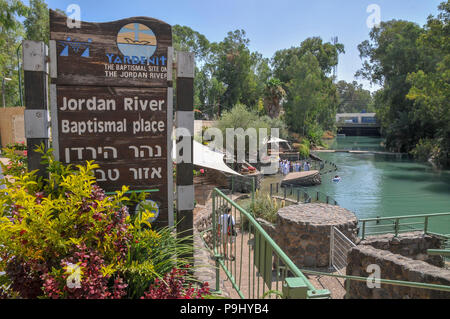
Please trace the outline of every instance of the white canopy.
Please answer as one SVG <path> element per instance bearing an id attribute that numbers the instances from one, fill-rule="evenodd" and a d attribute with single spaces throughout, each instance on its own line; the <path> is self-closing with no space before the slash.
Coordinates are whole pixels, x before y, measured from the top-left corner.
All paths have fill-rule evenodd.
<path id="1" fill-rule="evenodd" d="M 224 154 L 218 152 L 212 151 L 209 147 L 205 146 L 198 142 L 194 140 L 194 151 L 193 155 L 194 161 L 194 165 L 202 167 L 221 171 L 229 174 L 236 175 L 241 175 L 227 166 L 224 161 Z M 172 155 L 174 162 L 176 159 L 176 144 L 174 143 Z"/>
<path id="2" fill-rule="evenodd" d="M 276 137 L 271 137 L 269 141 L 266 137 L 266 140 L 263 142 L 266 144 L 275 144 L 286 143 L 290 150 L 291 149 L 292 149 L 288 141 L 286 140 L 281 139 Z"/>

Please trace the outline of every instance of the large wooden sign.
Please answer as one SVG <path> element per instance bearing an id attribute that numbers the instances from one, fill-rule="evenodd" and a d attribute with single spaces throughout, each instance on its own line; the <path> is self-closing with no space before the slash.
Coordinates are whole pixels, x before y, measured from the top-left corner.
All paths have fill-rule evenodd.
<path id="1" fill-rule="evenodd" d="M 141 17 L 127 19 L 109 23 L 93 23 L 81 22 L 80 28 L 68 28 L 66 17 L 51 10 L 50 15 L 51 38 L 50 49 L 52 84 L 51 90 L 52 100 L 52 127 L 53 145 L 58 159 L 67 164 L 83 164 L 89 160 L 94 160 L 101 167 L 96 171 L 97 183 L 107 191 L 116 191 L 126 184 L 133 190 L 152 190 L 150 198 L 157 214 L 156 224 L 165 226 L 171 222 L 173 182 L 172 175 L 171 139 L 173 114 L 171 81 L 172 77 L 172 63 L 171 52 L 172 38 L 170 25 L 154 19 Z"/>

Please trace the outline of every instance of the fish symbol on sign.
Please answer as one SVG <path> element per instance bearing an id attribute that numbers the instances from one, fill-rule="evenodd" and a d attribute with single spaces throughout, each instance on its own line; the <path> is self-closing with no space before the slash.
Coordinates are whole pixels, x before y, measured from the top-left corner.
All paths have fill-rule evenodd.
<path id="1" fill-rule="evenodd" d="M 88 38 L 88 42 L 83 42 L 73 41 L 69 36 L 66 41 L 58 41 L 59 44 L 63 46 L 63 50 L 61 51 L 60 56 L 64 56 L 65 57 L 69 56 L 69 46 L 75 53 L 79 54 L 80 50 L 84 50 L 82 54 L 81 53 L 81 57 L 86 58 L 90 58 L 90 46 L 92 43 L 92 39 Z"/>

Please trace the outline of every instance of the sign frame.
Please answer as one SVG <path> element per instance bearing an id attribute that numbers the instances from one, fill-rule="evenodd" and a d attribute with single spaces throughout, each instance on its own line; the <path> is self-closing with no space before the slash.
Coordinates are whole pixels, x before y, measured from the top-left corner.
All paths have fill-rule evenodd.
<path id="1" fill-rule="evenodd" d="M 165 127 L 167 140 L 165 142 L 167 150 L 165 155 L 167 159 L 165 166 L 168 176 L 164 176 L 167 186 L 164 191 L 167 191 L 167 218 L 162 221 L 170 227 L 174 227 L 174 209 L 173 205 L 174 199 L 173 170 L 172 147 L 173 149 L 173 116 L 174 112 L 173 107 L 173 58 L 174 52 L 172 46 L 167 46 L 167 79 L 160 81 L 156 84 L 151 83 L 147 84 L 137 80 L 138 84 L 127 81 L 119 81 L 115 84 L 112 80 L 101 81 L 101 78 L 82 85 L 75 83 L 70 83 L 67 76 L 62 80 L 58 77 L 61 67 L 58 62 L 58 39 L 55 39 L 55 33 L 51 31 L 51 39 L 49 43 L 50 71 L 51 80 L 50 89 L 50 101 L 51 119 L 52 139 L 55 159 L 62 162 L 64 161 L 60 158 L 60 140 L 61 136 L 60 131 L 58 113 L 58 89 L 62 87 L 71 87 L 75 89 L 82 86 L 89 87 L 98 87 L 107 88 L 111 87 L 124 88 L 137 88 L 150 93 L 154 89 L 163 88 L 167 89 L 166 102 L 166 111 L 167 115 L 165 119 L 166 123 Z M 101 25 L 106 26 L 120 24 L 126 25 L 134 22 L 139 23 L 151 22 L 164 24 L 166 29 L 171 30 L 171 26 L 161 21 L 155 19 L 142 17 L 134 17 L 106 23 L 99 23 L 81 22 L 81 29 L 72 30 L 74 35 L 82 35 L 83 24 L 91 28 L 95 25 Z M 55 18 L 61 20 L 63 16 L 50 9 L 51 25 L 53 27 Z M 147 187 L 139 187 L 147 189 L 152 187 L 152 184 Z M 129 190 L 136 190 L 133 186 Z M 111 50 L 116 52 L 117 47 Z M 161 222 L 155 221 L 158 226 Z M 170 34 L 170 45 L 172 40 Z M 69 33 L 63 36 L 69 36 Z M 157 46 L 157 50 L 161 49 Z"/>

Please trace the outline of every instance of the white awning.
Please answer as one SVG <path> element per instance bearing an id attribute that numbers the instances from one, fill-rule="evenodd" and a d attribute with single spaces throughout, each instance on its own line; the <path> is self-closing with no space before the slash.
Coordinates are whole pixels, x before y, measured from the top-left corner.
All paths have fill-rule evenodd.
<path id="1" fill-rule="evenodd" d="M 208 168 L 224 172 L 229 174 L 236 175 L 241 175 L 227 166 L 224 161 L 224 154 L 218 152 L 212 151 L 209 147 L 205 146 L 198 142 L 194 140 L 194 151 L 193 155 L 194 159 L 194 165 L 201 167 Z M 174 162 L 176 159 L 176 144 L 174 143 L 172 155 Z"/>
<path id="2" fill-rule="evenodd" d="M 264 144 L 277 144 L 284 143 L 290 148 L 288 149 L 292 149 L 288 141 L 286 140 L 281 139 L 276 137 L 271 137 L 269 141 L 267 137 L 265 141 L 264 140 Z"/>

